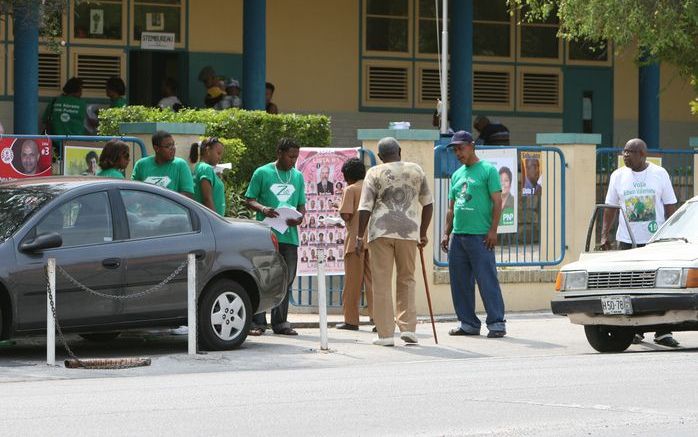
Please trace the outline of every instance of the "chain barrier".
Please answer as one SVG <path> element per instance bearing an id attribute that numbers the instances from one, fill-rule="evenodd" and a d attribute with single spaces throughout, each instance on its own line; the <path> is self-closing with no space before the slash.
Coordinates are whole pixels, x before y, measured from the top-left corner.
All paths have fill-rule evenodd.
<path id="1" fill-rule="evenodd" d="M 94 295 L 106 298 L 121 300 L 130 299 L 145 296 L 159 290 L 170 282 L 187 266 L 188 262 L 186 260 L 181 264 L 167 277 L 159 283 L 143 291 L 129 295 L 112 295 L 96 291 L 82 284 L 73 277 L 58 264 L 55 269 L 62 274 L 68 281 L 82 290 Z M 81 360 L 77 357 L 70 347 L 66 339 L 58 320 L 56 308 L 50 288 L 48 273 L 48 267 L 45 268 L 46 285 L 46 289 L 56 329 L 59 335 L 60 340 L 63 344 L 67 354 L 73 360 L 82 368 L 88 368 L 118 369 L 132 367 L 128 365 L 111 365 L 100 367 L 93 365 L 88 366 Z"/>

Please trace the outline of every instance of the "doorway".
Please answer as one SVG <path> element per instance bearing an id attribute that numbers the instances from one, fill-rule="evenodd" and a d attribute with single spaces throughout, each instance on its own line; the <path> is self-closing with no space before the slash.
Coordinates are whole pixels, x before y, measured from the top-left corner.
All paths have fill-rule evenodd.
<path id="1" fill-rule="evenodd" d="M 602 135 L 602 145 L 611 146 L 613 139 L 613 68 L 577 67 L 567 67 L 565 71 L 564 94 L 563 131 L 571 133 L 594 133 Z"/>
<path id="2" fill-rule="evenodd" d="M 186 91 L 186 81 L 187 75 L 185 58 L 186 54 L 182 52 L 167 52 L 140 50 L 131 50 L 129 56 L 129 80 L 128 99 L 130 105 L 140 105 L 154 107 L 162 97 L 161 87 L 164 80 L 169 77 L 175 79 L 179 85 L 178 96 L 183 103 L 187 97 L 182 93 Z"/>

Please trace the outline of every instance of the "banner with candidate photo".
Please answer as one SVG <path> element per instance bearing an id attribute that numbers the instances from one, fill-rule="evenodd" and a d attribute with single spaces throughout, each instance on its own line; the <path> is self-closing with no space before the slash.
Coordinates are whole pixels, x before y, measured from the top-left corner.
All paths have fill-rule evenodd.
<path id="1" fill-rule="evenodd" d="M 346 184 L 341 169 L 343 165 L 348 159 L 358 157 L 358 148 L 301 148 L 296 167 L 303 175 L 306 186 L 306 213 L 304 221 L 299 230 L 300 245 L 298 253 L 298 264 L 297 275 L 302 276 L 313 276 L 317 274 L 317 256 L 319 247 L 325 248 L 326 275 L 344 275 L 344 244 L 346 237 L 346 230 L 339 214 L 339 207 Z M 333 223 L 324 222 L 329 218 Z"/>
<path id="2" fill-rule="evenodd" d="M 516 233 L 518 221 L 517 219 L 518 203 L 517 192 L 518 182 L 517 159 L 517 152 L 515 148 L 508 149 L 476 149 L 476 155 L 482 160 L 492 163 L 497 169 L 499 176 L 502 189 L 502 203 L 503 207 L 498 228 L 498 233 Z"/>
<path id="3" fill-rule="evenodd" d="M 77 146 L 72 146 L 64 145 L 63 174 L 69 176 L 94 176 L 100 170 L 98 166 L 99 158 L 102 151 L 102 147 Z"/>
<path id="4" fill-rule="evenodd" d="M 51 163 L 52 165 L 51 140 L 45 137 L 27 138 L 2 137 L 0 140 L 0 181 L 7 181 L 22 178 L 44 176 L 50 176 L 52 173 Z"/>
<path id="5" fill-rule="evenodd" d="M 541 158 L 542 154 L 540 151 L 522 151 L 520 154 L 523 183 L 522 190 L 522 196 L 540 196 L 542 192 L 543 174 L 543 163 Z"/>

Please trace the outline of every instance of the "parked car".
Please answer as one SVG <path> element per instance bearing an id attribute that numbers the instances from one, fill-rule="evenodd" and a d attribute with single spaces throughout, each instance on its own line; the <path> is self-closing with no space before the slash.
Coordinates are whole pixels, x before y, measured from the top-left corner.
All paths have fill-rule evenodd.
<path id="1" fill-rule="evenodd" d="M 653 332 L 665 328 L 675 331 L 698 330 L 698 197 L 694 197 L 675 212 L 657 231 L 645 247 L 622 251 L 589 253 L 582 254 L 579 261 L 564 266 L 558 275 L 556 285 L 557 294 L 550 303 L 553 313 L 567 316 L 572 323 L 584 325 L 586 337 L 593 348 L 601 352 L 622 352 L 630 346 L 635 333 Z M 590 234 L 587 238 L 587 250 L 589 245 Z"/>
<path id="2" fill-rule="evenodd" d="M 287 270 L 285 263 L 278 252 L 278 243 L 270 228 L 255 221 L 225 219 L 185 196 L 159 187 L 138 182 L 92 177 L 73 178 L 54 177 L 50 178 L 32 178 L 0 184 L 0 337 L 4 339 L 33 334 L 45 335 L 47 286 L 45 267 L 49 257 L 55 258 L 57 265 L 82 284 L 101 293 L 119 296 L 136 294 L 161 282 L 186 261 L 189 252 L 197 254 L 198 334 L 201 346 L 213 350 L 233 349 L 241 345 L 246 338 L 253 314 L 273 308 L 284 298 Z M 133 299 L 111 299 L 88 293 L 72 283 L 60 272 L 56 273 L 56 300 L 58 320 L 65 332 L 75 332 L 90 340 L 105 340 L 115 338 L 121 330 L 151 327 L 172 327 L 187 324 L 187 267 L 158 291 Z"/>

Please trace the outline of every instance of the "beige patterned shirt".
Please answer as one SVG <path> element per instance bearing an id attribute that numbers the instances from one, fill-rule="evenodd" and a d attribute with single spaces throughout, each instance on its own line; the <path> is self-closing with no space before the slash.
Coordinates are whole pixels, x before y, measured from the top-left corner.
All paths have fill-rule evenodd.
<path id="1" fill-rule="evenodd" d="M 370 168 L 365 177 L 359 206 L 359 210 L 363 210 L 372 212 L 368 227 L 368 238 L 369 242 L 381 237 L 419 241 L 419 230 L 421 222 L 421 208 L 433 203 L 433 197 L 427 183 L 426 175 L 420 166 L 413 163 L 399 161 L 380 165 Z"/>

